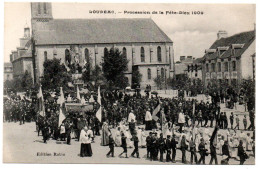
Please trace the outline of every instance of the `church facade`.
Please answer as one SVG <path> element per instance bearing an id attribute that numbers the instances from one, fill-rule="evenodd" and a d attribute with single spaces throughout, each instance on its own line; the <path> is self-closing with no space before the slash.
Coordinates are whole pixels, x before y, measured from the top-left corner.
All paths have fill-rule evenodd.
<path id="1" fill-rule="evenodd" d="M 52 15 L 52 7 L 51 3 L 46 3 L 36 2 L 31 4 L 31 17 L 33 44 L 34 79 L 35 77 L 37 82 L 43 75 L 43 64 L 45 60 L 50 59 L 57 58 L 68 67 L 73 63 L 82 67 L 88 62 L 93 67 L 96 65 L 101 65 L 102 59 L 110 48 L 114 47 L 119 49 L 125 57 L 129 60 L 128 65 L 128 70 L 124 73 L 128 79 L 129 86 L 132 84 L 132 70 L 137 68 L 142 75 L 141 88 L 143 88 L 147 85 L 150 85 L 155 88 L 154 79 L 159 76 L 168 78 L 174 74 L 174 66 L 173 42 L 156 24 L 152 19 L 54 19 Z"/>

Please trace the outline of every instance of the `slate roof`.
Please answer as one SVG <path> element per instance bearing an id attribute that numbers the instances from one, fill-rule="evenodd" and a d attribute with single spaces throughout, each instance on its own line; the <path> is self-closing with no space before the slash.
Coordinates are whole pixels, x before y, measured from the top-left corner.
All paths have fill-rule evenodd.
<path id="1" fill-rule="evenodd" d="M 68 44 L 87 44 L 110 43 L 124 43 L 147 42 L 151 43 L 156 42 L 168 42 L 172 43 L 172 41 L 156 24 L 152 19 L 123 19 L 57 19 L 51 20 L 46 23 L 49 28 L 46 30 L 36 30 L 34 36 L 36 41 L 36 45 L 41 45 Z"/>
<path id="2" fill-rule="evenodd" d="M 251 44 L 255 39 L 255 31 L 251 31 L 247 32 L 243 32 L 226 38 L 222 38 L 214 42 L 210 49 L 217 49 L 217 47 L 222 47 L 229 46 L 228 50 L 223 52 L 219 57 L 218 51 L 208 54 L 206 53 L 203 57 L 204 60 L 211 60 L 219 58 L 222 59 L 230 57 L 237 57 L 242 55 L 245 51 Z M 235 53 L 236 54 L 232 55 L 232 50 L 231 45 L 233 44 L 244 44 L 243 48 L 241 49 L 235 49 Z"/>

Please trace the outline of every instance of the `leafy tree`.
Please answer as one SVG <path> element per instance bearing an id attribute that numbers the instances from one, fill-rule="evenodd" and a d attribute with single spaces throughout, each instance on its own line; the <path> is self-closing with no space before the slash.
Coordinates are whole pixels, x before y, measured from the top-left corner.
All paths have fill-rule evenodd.
<path id="1" fill-rule="evenodd" d="M 255 108 L 255 80 L 254 80 L 250 78 L 246 79 L 242 79 L 242 80 L 239 86 L 240 88 L 240 93 L 243 97 L 244 96 L 246 103 L 247 101 L 248 106 L 248 110 L 251 110 Z"/>
<path id="2" fill-rule="evenodd" d="M 155 78 L 154 77 L 154 81 L 157 87 L 157 89 L 158 89 L 162 90 L 164 85 L 165 85 L 165 78 L 159 75 Z"/>
<path id="3" fill-rule="evenodd" d="M 132 88 L 137 88 L 135 87 L 140 86 L 141 78 L 142 80 L 142 75 L 138 69 L 138 68 L 133 67 L 132 70 Z"/>
<path id="4" fill-rule="evenodd" d="M 21 88 L 25 91 L 32 89 L 33 85 L 33 80 L 31 76 L 28 72 L 27 70 L 26 70 L 24 75 L 22 76 L 21 83 Z"/>
<path id="5" fill-rule="evenodd" d="M 17 92 L 27 92 L 25 91 L 29 90 L 33 88 L 33 80 L 31 76 L 28 72 L 29 71 L 25 71 L 25 73 L 21 75 L 13 77 L 15 78 L 11 80 L 7 80 L 4 84 L 4 87 L 10 91 Z"/>
<path id="6" fill-rule="evenodd" d="M 168 79 L 167 82 L 168 80 L 168 84 L 172 89 L 181 90 L 189 90 L 191 87 L 191 81 L 186 74 L 178 74 L 180 75 L 176 75 L 175 78 Z"/>
<path id="7" fill-rule="evenodd" d="M 127 66 L 128 62 L 127 58 L 123 56 L 123 55 L 119 50 L 118 48 L 111 48 L 103 58 L 102 69 L 103 67 L 103 72 L 104 76 L 108 83 L 110 89 L 111 88 L 124 88 L 128 85 L 128 81 L 124 73 L 128 69 Z"/>
<path id="8" fill-rule="evenodd" d="M 44 67 L 44 72 L 43 76 L 41 80 L 42 88 L 46 90 L 59 90 L 60 87 L 63 87 L 64 91 L 68 89 L 68 82 L 71 82 L 71 76 L 67 71 L 66 66 L 65 68 L 64 64 L 61 64 L 59 59 L 55 58 L 51 60 L 46 60 L 43 65 Z"/>

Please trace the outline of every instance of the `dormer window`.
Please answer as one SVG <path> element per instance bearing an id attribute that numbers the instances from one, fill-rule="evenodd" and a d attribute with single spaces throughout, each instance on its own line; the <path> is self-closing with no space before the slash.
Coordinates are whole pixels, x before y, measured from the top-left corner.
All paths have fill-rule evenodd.
<path id="1" fill-rule="evenodd" d="M 242 49 L 244 46 L 244 44 L 232 44 L 231 46 L 232 50 L 231 51 L 232 55 L 235 55 L 235 50 L 238 49 Z"/>
<path id="2" fill-rule="evenodd" d="M 233 44 L 231 45 L 232 49 L 242 49 L 244 46 L 244 44 Z"/>
<path id="3" fill-rule="evenodd" d="M 206 49 L 205 52 L 207 54 L 211 54 L 216 52 L 216 49 Z"/>
<path id="4" fill-rule="evenodd" d="M 228 46 L 224 47 L 226 46 L 222 47 L 218 47 L 217 49 L 219 56 L 220 56 L 226 51 L 230 48 Z"/>

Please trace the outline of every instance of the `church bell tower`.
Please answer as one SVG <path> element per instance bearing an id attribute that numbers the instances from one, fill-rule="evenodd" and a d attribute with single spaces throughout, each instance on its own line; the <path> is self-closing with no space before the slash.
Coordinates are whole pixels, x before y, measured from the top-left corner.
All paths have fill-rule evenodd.
<path id="1" fill-rule="evenodd" d="M 32 20 L 45 21 L 51 20 L 53 19 L 52 12 L 52 4 L 49 2 L 32 2 L 31 5 L 31 12 Z"/>
<path id="2" fill-rule="evenodd" d="M 52 12 L 52 6 L 51 2 L 32 2 L 31 5 L 31 17 L 32 31 L 33 35 L 35 31 L 40 30 L 49 30 L 53 19 Z"/>

